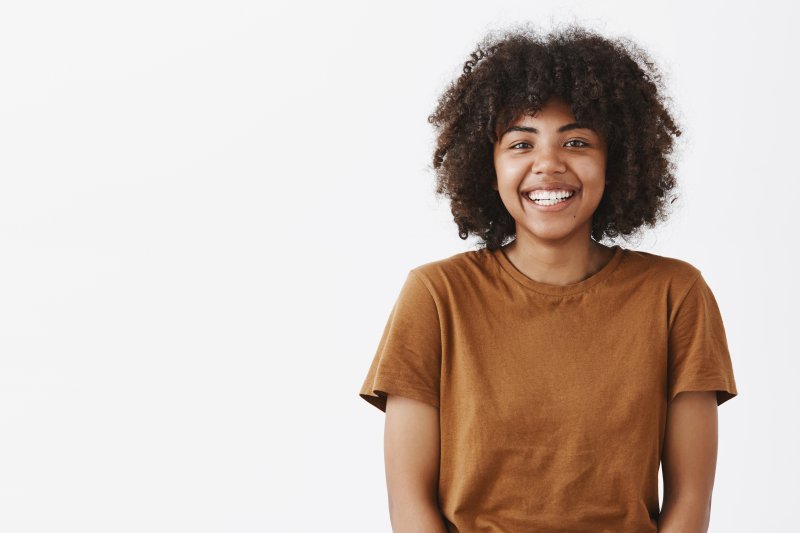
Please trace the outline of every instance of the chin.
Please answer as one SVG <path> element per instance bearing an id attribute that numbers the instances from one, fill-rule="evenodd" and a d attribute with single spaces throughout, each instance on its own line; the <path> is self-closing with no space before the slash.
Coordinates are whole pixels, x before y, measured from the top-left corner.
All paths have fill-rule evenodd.
<path id="1" fill-rule="evenodd" d="M 534 229 L 530 228 L 526 228 L 524 231 L 535 239 L 543 241 L 564 241 L 574 237 L 579 234 L 583 233 L 579 227 L 573 227 L 571 228 L 556 228 L 548 229 L 538 228 Z M 590 228 L 586 233 L 588 239 L 590 239 Z"/>

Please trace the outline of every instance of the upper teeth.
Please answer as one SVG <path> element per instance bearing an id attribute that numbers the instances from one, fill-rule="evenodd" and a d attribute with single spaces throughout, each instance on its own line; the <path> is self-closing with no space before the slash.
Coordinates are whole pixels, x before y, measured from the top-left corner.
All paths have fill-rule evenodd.
<path id="1" fill-rule="evenodd" d="M 553 190 L 549 191 L 539 190 L 528 192 L 529 198 L 534 199 L 559 199 L 569 197 L 574 194 L 574 191 L 562 190 Z"/>

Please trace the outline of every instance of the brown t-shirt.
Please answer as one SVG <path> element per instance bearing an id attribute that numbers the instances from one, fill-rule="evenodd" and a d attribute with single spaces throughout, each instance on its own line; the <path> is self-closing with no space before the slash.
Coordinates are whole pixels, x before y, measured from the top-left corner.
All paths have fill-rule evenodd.
<path id="1" fill-rule="evenodd" d="M 716 391 L 718 405 L 737 395 L 724 327 L 715 298 L 698 269 L 685 261 L 614 246 L 614 255 L 604 268 L 578 283 L 559 286 L 533 281 L 517 269 L 501 250 L 472 250 L 411 269 L 390 315 L 359 396 L 385 412 L 387 393 L 421 400 L 439 408 L 441 438 L 439 506 L 451 532 L 655 532 L 659 510 L 658 477 L 668 402 L 680 391 Z"/>

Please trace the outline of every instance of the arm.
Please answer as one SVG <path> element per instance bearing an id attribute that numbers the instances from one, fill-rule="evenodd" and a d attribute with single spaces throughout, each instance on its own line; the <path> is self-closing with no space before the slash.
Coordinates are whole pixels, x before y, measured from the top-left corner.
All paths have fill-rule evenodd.
<path id="1" fill-rule="evenodd" d="M 658 523 L 658 533 L 706 533 L 709 525 L 712 492 L 716 466 L 718 436 L 716 391 L 685 391 L 677 394 L 668 407 L 662 462 L 662 470 L 664 481 L 664 500 Z"/>
<path id="2" fill-rule="evenodd" d="M 440 445 L 439 412 L 437 408 L 417 400 L 389 394 L 387 398 L 384 439 L 385 465 L 391 523 L 394 533 L 448 533 L 438 506 L 438 484 L 440 460 Z"/>

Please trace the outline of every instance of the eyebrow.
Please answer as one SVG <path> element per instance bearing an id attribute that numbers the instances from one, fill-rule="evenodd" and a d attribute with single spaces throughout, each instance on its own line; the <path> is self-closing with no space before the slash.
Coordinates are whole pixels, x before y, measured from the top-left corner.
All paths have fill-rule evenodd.
<path id="1" fill-rule="evenodd" d="M 533 127 L 521 126 L 511 126 L 503 132 L 500 136 L 501 139 L 508 133 L 512 131 L 518 131 L 527 132 L 537 134 L 540 132 L 535 128 Z M 587 126 L 577 123 L 572 123 L 561 126 L 557 131 L 560 133 L 569 130 L 578 129 L 592 129 Z"/>

